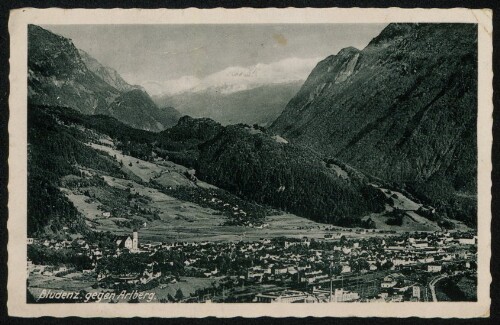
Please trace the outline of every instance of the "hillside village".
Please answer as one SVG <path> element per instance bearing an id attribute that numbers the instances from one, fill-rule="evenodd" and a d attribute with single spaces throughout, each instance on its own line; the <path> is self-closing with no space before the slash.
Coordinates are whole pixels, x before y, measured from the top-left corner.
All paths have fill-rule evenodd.
<path id="1" fill-rule="evenodd" d="M 27 268 L 31 279 L 58 278 L 85 276 L 90 292 L 120 292 L 125 289 L 149 292 L 178 285 L 187 278 L 209 279 L 210 286 L 182 294 L 182 298 L 170 296 L 154 298 L 159 302 L 317 302 L 386 301 L 390 302 L 407 301 L 436 301 L 435 282 L 450 277 L 471 277 L 477 266 L 477 237 L 470 232 L 459 232 L 409 233 L 382 238 L 378 237 L 353 238 L 340 233 L 334 233 L 323 239 L 274 238 L 250 242 L 141 242 L 137 231 L 130 235 L 117 237 L 108 242 L 100 241 L 93 242 L 82 239 L 67 241 L 29 239 L 29 252 L 33 252 Z M 69 247 L 75 256 L 70 262 L 42 260 L 38 254 L 45 250 L 66 253 Z M 30 290 L 36 293 L 36 288 L 30 286 Z"/>

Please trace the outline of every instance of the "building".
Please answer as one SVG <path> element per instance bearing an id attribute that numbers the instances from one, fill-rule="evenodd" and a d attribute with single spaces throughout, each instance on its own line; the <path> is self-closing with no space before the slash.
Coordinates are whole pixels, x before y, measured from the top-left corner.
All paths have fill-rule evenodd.
<path id="1" fill-rule="evenodd" d="M 397 285 L 397 281 L 391 278 L 387 278 L 387 276 L 382 283 L 381 281 L 381 288 L 382 288 L 386 289 L 395 287 Z"/>
<path id="2" fill-rule="evenodd" d="M 27 238 L 27 244 L 30 245 L 34 243 L 34 239 L 32 238 Z"/>
<path id="3" fill-rule="evenodd" d="M 274 275 L 276 275 L 287 274 L 288 272 L 288 267 L 282 266 L 284 267 L 274 267 L 272 270 Z"/>
<path id="4" fill-rule="evenodd" d="M 139 249 L 139 242 L 138 233 L 137 229 L 134 229 L 133 233 L 132 244 L 132 250 L 133 252 L 137 252 Z"/>
<path id="5" fill-rule="evenodd" d="M 335 289 L 335 291 L 332 297 L 332 302 L 349 302 L 358 300 L 360 298 L 358 293 L 357 292 L 353 292 L 342 289 Z"/>
<path id="6" fill-rule="evenodd" d="M 427 271 L 433 273 L 441 272 L 442 268 L 442 266 L 441 265 L 431 264 L 429 265 L 428 266 Z"/>
<path id="7" fill-rule="evenodd" d="M 300 245 L 304 246 L 309 247 L 311 242 L 310 241 L 308 238 L 309 237 L 304 237 L 299 241 L 285 241 L 284 246 L 285 250 L 286 249 L 290 247 Z"/>
<path id="8" fill-rule="evenodd" d="M 418 286 L 413 286 L 412 289 L 412 297 L 419 299 L 420 299 L 421 291 L 420 292 L 420 287 Z"/>
<path id="9" fill-rule="evenodd" d="M 132 250 L 132 239 L 130 236 L 126 235 L 127 236 L 122 236 L 118 237 L 115 239 L 115 243 L 118 249 L 126 248 L 127 249 Z"/>
<path id="10" fill-rule="evenodd" d="M 325 240 L 336 240 L 341 238 L 342 236 L 342 234 L 340 233 L 336 233 L 334 234 L 325 234 L 324 237 Z"/>
<path id="11" fill-rule="evenodd" d="M 335 289 L 335 291 L 313 288 L 313 294 L 317 297 L 320 302 L 350 302 L 355 301 L 360 299 L 358 292 L 353 292 L 342 289 Z"/>
<path id="12" fill-rule="evenodd" d="M 478 242 L 476 241 L 477 237 L 476 237 L 472 238 L 462 238 L 458 239 L 458 242 L 462 245 L 474 245 Z"/>
<path id="13" fill-rule="evenodd" d="M 132 237 L 128 235 L 122 236 L 120 236 L 115 239 L 115 243 L 117 247 L 117 249 L 121 249 L 125 248 L 129 250 L 131 252 L 138 252 L 139 250 L 139 242 L 138 233 L 136 229 L 134 229 Z"/>
<path id="14" fill-rule="evenodd" d="M 343 274 L 344 273 L 349 273 L 353 270 L 352 269 L 350 265 L 342 265 L 341 273 Z"/>
<path id="15" fill-rule="evenodd" d="M 392 261 L 392 262 L 394 266 L 407 265 L 411 265 L 415 264 L 415 261 L 408 258 L 394 258 Z"/>
<path id="16" fill-rule="evenodd" d="M 286 303 L 301 302 L 305 302 L 309 298 L 308 294 L 303 292 L 292 290 L 286 290 L 284 291 L 278 291 L 262 293 L 257 294 L 254 300 L 261 303 Z"/>
<path id="17" fill-rule="evenodd" d="M 391 288 L 395 288 L 398 283 L 403 283 L 405 280 L 405 276 L 400 273 L 392 273 L 394 274 L 388 275 L 386 276 L 381 283 L 381 288 L 387 289 Z"/>
<path id="18" fill-rule="evenodd" d="M 425 248 L 429 247 L 429 243 L 428 242 L 423 240 L 418 240 L 420 241 L 414 241 L 412 244 L 413 247 L 418 248 Z"/>

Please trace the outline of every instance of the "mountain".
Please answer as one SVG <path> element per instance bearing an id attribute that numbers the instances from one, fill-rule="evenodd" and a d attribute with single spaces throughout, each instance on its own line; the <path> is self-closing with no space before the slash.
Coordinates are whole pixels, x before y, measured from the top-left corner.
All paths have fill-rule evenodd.
<path id="1" fill-rule="evenodd" d="M 103 65 L 91 56 L 86 52 L 80 49 L 78 49 L 81 58 L 88 69 L 98 76 L 107 83 L 122 92 L 137 89 L 145 90 L 141 86 L 133 85 L 128 84 L 119 74 L 117 71 L 109 67 Z"/>
<path id="2" fill-rule="evenodd" d="M 158 105 L 170 106 L 174 107 L 184 115 L 196 117 L 208 117 L 224 125 L 231 124 L 243 123 L 251 125 L 255 124 L 264 125 L 268 125 L 279 116 L 289 101 L 297 92 L 302 84 L 302 82 L 288 82 L 290 83 L 270 84 L 236 92 L 226 93 L 211 89 L 197 92 L 185 92 L 175 95 L 162 96 L 153 98 Z"/>
<path id="3" fill-rule="evenodd" d="M 385 198 L 380 191 L 369 185 L 368 179 L 352 174 L 340 175 L 323 161 L 322 157 L 305 148 L 290 144 L 280 138 L 271 136 L 261 129 L 239 125 L 231 125 L 226 127 L 212 139 L 200 145 L 200 152 L 197 164 L 197 176 L 206 181 L 247 199 L 272 206 L 319 222 L 347 226 L 362 226 L 361 217 L 373 212 L 380 212 L 384 210 Z"/>
<path id="4" fill-rule="evenodd" d="M 94 114 L 97 109 L 105 110 L 108 106 L 120 93 L 117 89 L 108 84 L 89 70 L 80 56 L 76 48 L 71 41 L 35 25 L 28 25 L 28 99 L 30 103 L 35 104 L 72 107 L 85 114 Z"/>
<path id="5" fill-rule="evenodd" d="M 120 90 L 106 82 L 88 68 L 71 41 L 34 26 L 29 26 L 28 177 L 28 235 L 33 236 L 57 235 L 64 236 L 106 231 L 121 233 L 148 224 L 150 236 L 167 236 L 190 229 L 196 234 L 214 234 L 214 229 L 234 232 L 241 228 L 262 225 L 267 218 L 277 213 L 289 213 L 318 222 L 350 227 L 431 231 L 464 226 L 458 219 L 474 227 L 476 214 L 475 175 L 476 169 L 475 153 L 476 79 L 469 77 L 476 72 L 475 30 L 467 25 L 419 25 L 397 24 L 388 27 L 363 50 L 348 48 L 320 62 L 294 98 L 270 128 L 240 124 L 226 126 L 209 118 L 181 117 L 168 105 L 160 109 L 142 89 Z M 160 132 L 168 123 L 174 126 Z"/>
<path id="6" fill-rule="evenodd" d="M 171 108 L 163 109 L 159 109 L 146 92 L 140 89 L 134 89 L 123 93 L 116 98 L 105 110 L 96 112 L 114 117 L 120 121 L 125 121 L 128 125 L 133 127 L 151 131 L 160 131 L 168 127 L 174 126 L 181 115 L 176 110 Z"/>
<path id="7" fill-rule="evenodd" d="M 129 85 L 113 70 L 105 68 L 98 62 L 87 54 L 77 49 L 70 40 L 35 25 L 28 25 L 28 99 L 30 104 L 69 107 L 85 114 L 101 114 L 115 116 L 121 121 L 129 125 L 139 128 L 152 131 L 160 131 L 175 124 L 180 115 L 171 109 L 167 110 L 159 109 L 154 103 L 146 92 L 134 86 Z"/>
<path id="8" fill-rule="evenodd" d="M 302 144 L 341 160 L 366 173 L 405 186 L 417 195 L 443 209 L 453 217 L 475 223 L 476 201 L 477 146 L 476 140 L 477 98 L 477 26 L 472 24 L 390 24 L 362 50 L 346 48 L 318 63 L 300 90 L 272 125 L 271 130 L 294 143 Z"/>

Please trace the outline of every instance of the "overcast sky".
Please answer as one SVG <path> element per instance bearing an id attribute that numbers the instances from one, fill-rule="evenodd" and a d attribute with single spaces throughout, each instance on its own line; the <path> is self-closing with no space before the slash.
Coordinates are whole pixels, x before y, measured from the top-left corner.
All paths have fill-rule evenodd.
<path id="1" fill-rule="evenodd" d="M 72 39 L 75 46 L 87 52 L 103 64 L 117 70 L 127 82 L 144 86 L 151 94 L 168 93 L 176 93 L 189 90 L 198 90 L 229 83 L 235 90 L 248 88 L 255 84 L 276 83 L 305 79 L 317 62 L 345 47 L 353 46 L 362 50 L 373 37 L 377 36 L 387 24 L 281 24 L 279 25 L 44 25 L 43 27 L 58 34 Z"/>

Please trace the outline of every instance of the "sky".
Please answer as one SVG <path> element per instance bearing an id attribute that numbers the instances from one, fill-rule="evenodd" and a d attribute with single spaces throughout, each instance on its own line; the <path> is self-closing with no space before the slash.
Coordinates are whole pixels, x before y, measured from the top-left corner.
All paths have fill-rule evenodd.
<path id="1" fill-rule="evenodd" d="M 271 83 L 280 83 L 304 80 L 319 61 L 351 45 L 362 50 L 373 37 L 377 36 L 387 24 L 313 24 L 231 25 L 222 24 L 218 25 L 43 25 L 43 27 L 55 33 L 71 39 L 77 48 L 84 50 L 104 65 L 116 69 L 128 83 L 141 85 L 152 95 L 181 93 L 187 91 L 200 91 L 213 88 L 219 89 L 223 92 L 233 92 Z"/>

